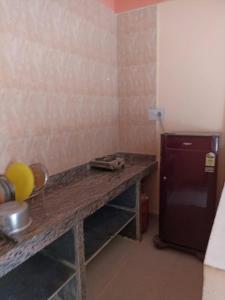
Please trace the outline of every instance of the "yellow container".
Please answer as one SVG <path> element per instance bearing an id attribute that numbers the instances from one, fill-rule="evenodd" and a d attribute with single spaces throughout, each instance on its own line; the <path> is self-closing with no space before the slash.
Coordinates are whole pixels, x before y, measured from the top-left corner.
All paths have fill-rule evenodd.
<path id="1" fill-rule="evenodd" d="M 12 163 L 6 168 L 5 175 L 10 182 L 14 185 L 15 191 L 15 197 L 18 202 L 21 202 L 29 198 L 34 188 L 34 176 L 32 171 L 30 167 L 23 163 L 17 162 L 13 162 L 15 163 Z"/>

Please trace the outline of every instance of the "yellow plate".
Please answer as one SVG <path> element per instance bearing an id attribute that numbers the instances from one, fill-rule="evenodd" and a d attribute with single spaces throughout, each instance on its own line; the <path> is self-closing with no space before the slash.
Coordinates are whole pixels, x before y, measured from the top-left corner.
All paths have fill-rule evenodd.
<path id="1" fill-rule="evenodd" d="M 29 198 L 34 188 L 34 176 L 32 170 L 26 164 L 18 162 L 13 162 L 15 163 L 12 163 L 6 168 L 5 175 L 10 182 L 14 185 L 15 189 L 16 200 L 20 202 L 25 200 Z"/>

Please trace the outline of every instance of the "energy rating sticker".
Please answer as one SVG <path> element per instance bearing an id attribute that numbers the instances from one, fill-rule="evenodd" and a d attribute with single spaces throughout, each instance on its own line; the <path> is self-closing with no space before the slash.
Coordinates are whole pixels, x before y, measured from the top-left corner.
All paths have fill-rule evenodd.
<path id="1" fill-rule="evenodd" d="M 216 163 L 216 157 L 215 153 L 211 152 L 209 153 L 207 153 L 206 156 L 205 163 L 205 167 L 215 167 Z"/>

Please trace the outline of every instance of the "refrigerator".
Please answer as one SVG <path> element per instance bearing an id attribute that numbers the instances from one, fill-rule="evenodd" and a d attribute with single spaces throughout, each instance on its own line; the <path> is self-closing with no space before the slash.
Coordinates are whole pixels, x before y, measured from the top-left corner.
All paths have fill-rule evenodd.
<path id="1" fill-rule="evenodd" d="M 218 153 L 219 143 L 219 134 L 165 133 L 161 135 L 161 155 L 160 178 L 160 204 L 159 227 L 159 239 L 163 242 L 168 245 L 193 251 L 205 252 L 208 242 L 216 210 L 217 178 Z"/>

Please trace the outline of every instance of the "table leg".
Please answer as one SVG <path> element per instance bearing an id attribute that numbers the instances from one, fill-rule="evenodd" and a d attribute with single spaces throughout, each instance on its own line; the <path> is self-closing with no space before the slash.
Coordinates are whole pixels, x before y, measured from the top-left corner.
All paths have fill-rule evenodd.
<path id="1" fill-rule="evenodd" d="M 78 220 L 75 225 L 74 228 L 75 251 L 76 262 L 77 274 L 76 279 L 77 277 L 77 300 L 86 300 L 86 279 L 85 264 L 85 260 L 84 239 L 83 220 Z"/>

